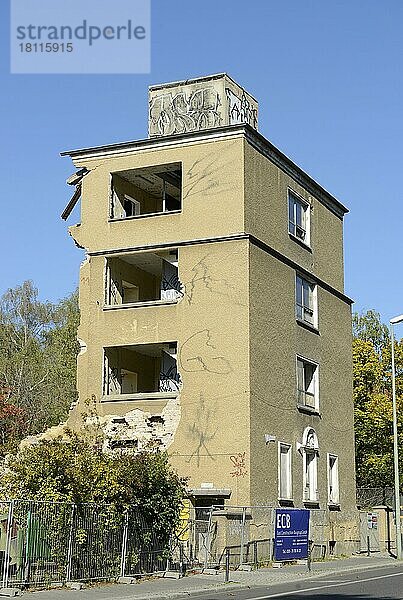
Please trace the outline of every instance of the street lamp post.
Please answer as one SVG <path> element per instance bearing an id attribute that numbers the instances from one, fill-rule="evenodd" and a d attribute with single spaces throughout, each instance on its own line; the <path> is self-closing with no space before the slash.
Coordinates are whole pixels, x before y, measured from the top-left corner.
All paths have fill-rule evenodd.
<path id="1" fill-rule="evenodd" d="M 394 458 L 394 476 L 395 498 L 395 510 L 396 532 L 396 547 L 397 559 L 402 559 L 402 546 L 401 529 L 400 506 L 400 491 L 399 468 L 398 440 L 397 429 L 397 418 L 396 395 L 395 367 L 394 344 L 394 325 L 403 322 L 403 314 L 390 320 L 391 341 L 392 355 L 392 390 L 393 412 L 393 436 Z"/>

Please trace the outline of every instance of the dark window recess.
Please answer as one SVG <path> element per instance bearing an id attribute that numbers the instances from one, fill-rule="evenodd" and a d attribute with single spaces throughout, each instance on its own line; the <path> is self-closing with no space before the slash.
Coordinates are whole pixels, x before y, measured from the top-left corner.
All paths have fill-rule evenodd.
<path id="1" fill-rule="evenodd" d="M 178 393 L 181 387 L 181 379 L 177 367 L 177 344 L 173 342 L 141 345 L 135 345 L 112 347 L 105 348 L 104 383 L 104 394 L 108 396 L 125 395 L 128 399 L 132 395 L 159 392 Z"/>
<path id="2" fill-rule="evenodd" d="M 158 415 L 153 415 L 148 418 L 148 425 L 152 426 L 153 425 L 158 424 L 163 425 L 165 422 L 164 418 L 162 416 Z"/>
<path id="3" fill-rule="evenodd" d="M 212 507 L 216 508 L 214 509 L 224 508 L 224 502 L 223 498 L 219 497 L 215 497 L 209 496 L 205 497 L 199 496 L 194 499 L 195 509 L 195 515 L 196 521 L 207 521 L 209 520 Z"/>
<path id="4" fill-rule="evenodd" d="M 128 218 L 154 214 L 166 213 L 181 210 L 182 190 L 182 169 L 180 163 L 162 165 L 137 169 L 133 169 L 112 173 L 111 203 L 110 218 L 115 219 Z"/>
<path id="5" fill-rule="evenodd" d="M 126 448 L 137 448 L 138 446 L 138 440 L 136 439 L 123 439 L 119 440 L 112 440 L 110 441 L 110 445 L 111 449 Z"/>
<path id="6" fill-rule="evenodd" d="M 129 254 L 107 259 L 107 274 L 105 290 L 105 303 L 112 306 L 155 301 L 179 301 L 183 295 L 183 288 L 178 275 L 178 250 L 165 250 L 165 251 Z"/>

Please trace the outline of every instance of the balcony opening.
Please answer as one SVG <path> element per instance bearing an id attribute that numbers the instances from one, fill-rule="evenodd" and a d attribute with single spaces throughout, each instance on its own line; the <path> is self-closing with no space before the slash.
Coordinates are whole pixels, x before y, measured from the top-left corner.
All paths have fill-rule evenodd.
<path id="1" fill-rule="evenodd" d="M 175 164 L 164 165 L 121 171 L 112 173 L 111 214 L 111 219 L 123 219 L 156 214 L 167 213 L 181 210 L 182 180 L 182 170 L 180 162 Z"/>
<path id="2" fill-rule="evenodd" d="M 110 397 L 123 396 L 128 399 L 133 396 L 145 394 L 175 394 L 179 392 L 181 384 L 181 380 L 177 367 L 177 342 L 109 347 L 104 349 L 104 396 Z"/>
<path id="3" fill-rule="evenodd" d="M 177 302 L 182 296 L 182 285 L 178 276 L 178 249 L 153 252 L 127 254 L 114 258 L 107 258 L 107 275 L 105 304 L 110 307 L 137 304 L 161 302 Z"/>

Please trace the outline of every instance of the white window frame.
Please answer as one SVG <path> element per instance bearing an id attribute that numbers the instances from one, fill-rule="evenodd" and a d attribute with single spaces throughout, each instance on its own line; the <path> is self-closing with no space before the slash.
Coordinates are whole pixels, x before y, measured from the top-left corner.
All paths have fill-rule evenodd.
<path id="1" fill-rule="evenodd" d="M 304 432 L 302 448 L 303 452 L 303 503 L 319 503 L 318 482 L 318 463 L 319 449 L 317 435 L 313 428 L 307 427 Z M 308 457 L 311 458 L 308 468 Z"/>
<path id="2" fill-rule="evenodd" d="M 297 407 L 304 408 L 312 411 L 319 412 L 319 364 L 301 355 L 296 355 L 296 385 Z M 299 389 L 299 362 L 302 362 L 304 367 L 307 365 L 314 367 L 314 371 L 313 380 L 306 390 L 305 373 L 305 368 L 304 371 L 304 389 Z M 314 406 L 310 406 L 306 401 L 302 402 L 300 400 L 301 393 L 307 394 L 312 397 Z"/>
<path id="3" fill-rule="evenodd" d="M 292 445 L 285 442 L 278 442 L 278 500 L 285 500 L 290 501 L 293 499 L 292 476 Z M 286 482 L 287 494 L 281 494 L 282 482 L 281 457 L 283 448 L 287 449 L 286 456 L 287 454 L 287 463 Z"/>
<path id="4" fill-rule="evenodd" d="M 141 206 L 140 202 L 131 196 L 127 194 L 124 194 L 124 197 L 125 201 L 128 201 L 132 203 L 134 207 L 134 215 L 131 215 L 127 216 L 126 214 L 126 218 L 130 218 L 130 216 L 136 216 L 140 215 L 140 210 Z"/>
<path id="5" fill-rule="evenodd" d="M 288 230 L 289 234 L 302 243 L 309 247 L 310 247 L 310 215 L 311 207 L 310 203 L 293 190 L 289 188 L 288 191 L 287 205 L 288 213 Z M 302 215 L 301 224 L 298 224 L 298 207 L 302 208 Z"/>
<path id="6" fill-rule="evenodd" d="M 327 465 L 328 487 L 328 505 L 339 506 L 340 502 L 339 475 L 339 460 L 338 455 L 331 453 L 327 453 Z M 334 461 L 332 467 L 331 464 L 332 460 Z"/>
<path id="7" fill-rule="evenodd" d="M 317 329 L 318 327 L 317 289 L 317 284 L 299 273 L 300 272 L 296 272 L 295 285 L 295 304 L 296 318 L 297 320 Z M 298 291 L 299 279 L 301 282 L 301 304 L 298 300 Z M 310 301 L 311 299 L 312 306 L 310 306 Z M 306 295 L 308 295 L 308 299 L 306 299 Z"/>

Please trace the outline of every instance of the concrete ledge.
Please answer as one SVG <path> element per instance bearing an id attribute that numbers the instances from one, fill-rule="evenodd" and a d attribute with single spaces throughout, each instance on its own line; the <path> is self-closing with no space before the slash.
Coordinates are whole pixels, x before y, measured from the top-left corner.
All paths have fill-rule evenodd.
<path id="1" fill-rule="evenodd" d="M 75 581 L 71 581 L 66 583 L 66 587 L 71 589 L 73 590 L 77 590 L 77 591 L 85 588 L 85 586 L 83 583 Z"/>
<path id="2" fill-rule="evenodd" d="M 202 574 L 209 575 L 216 575 L 220 574 L 220 571 L 218 569 L 210 568 L 206 568 L 202 570 Z"/>
<path id="3" fill-rule="evenodd" d="M 120 576 L 119 578 L 118 576 L 117 583 L 120 584 L 131 584 L 136 583 L 136 578 L 131 576 Z"/>
<path id="4" fill-rule="evenodd" d="M 163 578 L 174 579 L 179 579 L 181 578 L 181 574 L 179 572 L 175 571 L 167 571 L 163 573 Z"/>
<path id="5" fill-rule="evenodd" d="M 252 566 L 248 564 L 240 564 L 237 570 L 242 571 L 251 572 L 252 570 Z"/>
<path id="6" fill-rule="evenodd" d="M 13 597 L 20 596 L 21 594 L 21 590 L 18 588 L 1 588 L 0 591 L 0 596 L 9 597 Z"/>

